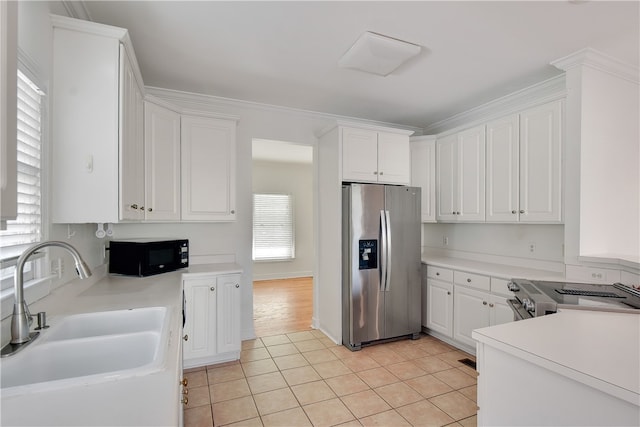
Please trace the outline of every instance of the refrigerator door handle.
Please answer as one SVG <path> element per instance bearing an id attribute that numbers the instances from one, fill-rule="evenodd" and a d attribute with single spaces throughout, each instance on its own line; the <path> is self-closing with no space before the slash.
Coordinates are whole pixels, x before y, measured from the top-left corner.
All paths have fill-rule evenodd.
<path id="1" fill-rule="evenodd" d="M 385 262 L 386 266 L 385 291 L 389 291 L 391 283 L 391 277 L 392 243 L 392 237 L 391 228 L 390 215 L 389 211 L 385 211 L 387 240 L 386 245 L 386 257 Z"/>
<path id="2" fill-rule="evenodd" d="M 381 245 L 380 268 L 380 291 L 386 291 L 387 269 L 387 259 L 388 257 L 387 252 L 388 244 L 387 229 L 387 217 L 384 210 L 380 210 L 380 235 Z"/>

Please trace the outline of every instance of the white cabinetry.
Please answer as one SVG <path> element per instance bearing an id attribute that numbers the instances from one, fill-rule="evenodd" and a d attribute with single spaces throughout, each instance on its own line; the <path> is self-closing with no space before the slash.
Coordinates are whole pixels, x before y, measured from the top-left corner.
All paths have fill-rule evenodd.
<path id="1" fill-rule="evenodd" d="M 145 220 L 176 221 L 180 219 L 180 172 L 181 168 L 180 155 L 180 115 L 169 109 L 151 102 L 145 102 L 144 126 L 145 166 Z"/>
<path id="2" fill-rule="evenodd" d="M 471 347 L 475 347 L 476 343 L 471 334 L 474 329 L 505 323 L 513 321 L 513 313 L 510 308 L 506 303 L 505 297 L 492 294 L 463 286 L 456 285 L 454 291 L 454 331 L 453 338 Z"/>
<path id="3" fill-rule="evenodd" d="M 2 226 L 8 220 L 16 219 L 17 213 L 17 139 L 16 135 L 17 117 L 17 14 L 18 2 L 4 2 L 0 3 L 0 215 L 0 219 Z M 4 225 L 0 229 L 5 229 Z"/>
<path id="4" fill-rule="evenodd" d="M 436 220 L 436 151 L 436 142 L 434 136 L 412 137 L 410 141 L 411 161 L 411 186 L 421 187 L 421 222 L 435 222 Z"/>
<path id="5" fill-rule="evenodd" d="M 52 200 L 52 223 L 111 223 L 141 215 L 129 206 L 139 194 L 141 172 L 139 159 L 131 160 L 134 171 L 124 170 L 124 165 L 120 163 L 120 154 L 138 152 L 142 133 L 139 128 L 139 102 L 143 85 L 127 32 L 122 29 L 64 17 L 51 16 L 54 29 L 53 43 L 52 148 L 52 190 L 56 195 Z M 127 200 L 123 201 L 119 182 L 127 189 L 130 179 L 133 184 L 132 195 L 126 194 Z"/>
<path id="6" fill-rule="evenodd" d="M 423 317 L 426 321 L 425 326 L 429 329 L 450 338 L 453 336 L 453 313 L 454 305 L 453 294 L 452 271 L 436 267 L 427 266 L 427 279 L 426 312 Z"/>
<path id="7" fill-rule="evenodd" d="M 213 273 L 192 275 L 187 273 L 183 275 L 183 286 L 185 298 L 185 314 L 183 354 L 185 368 L 238 359 L 241 345 L 240 334 L 240 274 L 231 274 L 217 275 Z"/>
<path id="8" fill-rule="evenodd" d="M 182 155 L 182 219 L 190 221 L 227 221 L 235 219 L 235 149 L 236 121 L 206 117 L 190 116 L 183 115 L 181 135 L 182 145 L 181 151 Z"/>
<path id="9" fill-rule="evenodd" d="M 410 155 L 409 132 L 401 133 L 384 132 L 375 130 L 345 127 L 341 128 L 342 142 L 342 181 L 371 182 L 408 185 L 410 181 L 410 172 L 411 162 Z"/>
<path id="10" fill-rule="evenodd" d="M 482 125 L 447 136 L 437 141 L 437 220 L 445 222 L 484 221 L 485 215 L 485 127 Z"/>
<path id="11" fill-rule="evenodd" d="M 562 102 L 557 101 L 540 106 L 491 122 L 487 124 L 487 167 L 486 220 L 490 222 L 561 222 L 561 124 Z"/>

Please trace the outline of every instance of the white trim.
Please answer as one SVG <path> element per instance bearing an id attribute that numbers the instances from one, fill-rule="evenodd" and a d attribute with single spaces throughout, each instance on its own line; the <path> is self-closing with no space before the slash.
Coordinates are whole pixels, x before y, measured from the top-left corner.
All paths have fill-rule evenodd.
<path id="1" fill-rule="evenodd" d="M 591 48 L 585 48 L 562 58 L 552 61 L 550 64 L 559 69 L 565 71 L 580 66 L 584 66 L 604 72 L 625 80 L 638 84 L 640 83 L 640 68 L 599 51 Z"/>
<path id="2" fill-rule="evenodd" d="M 539 105 L 566 97 L 565 75 L 562 74 L 499 98 L 429 125 L 424 128 L 424 135 L 437 134 L 441 136 L 471 127 Z"/>
<path id="3" fill-rule="evenodd" d="M 81 0 L 77 1 L 62 0 L 61 2 L 63 6 L 69 15 L 74 18 L 81 19 L 89 21 L 93 21 L 88 10 L 86 7 L 85 2 Z"/>

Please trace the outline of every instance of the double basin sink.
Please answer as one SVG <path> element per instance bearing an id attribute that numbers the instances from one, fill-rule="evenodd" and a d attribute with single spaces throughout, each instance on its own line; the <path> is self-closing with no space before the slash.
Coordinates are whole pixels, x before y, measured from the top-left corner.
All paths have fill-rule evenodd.
<path id="1" fill-rule="evenodd" d="M 30 394 L 46 389 L 82 387 L 91 384 L 150 374 L 160 369 L 166 352 L 169 323 L 168 311 L 166 307 L 152 307 L 71 315 L 52 320 L 50 328 L 42 330 L 39 337 L 22 351 L 0 361 L 0 382 L 3 398 L 11 395 Z"/>

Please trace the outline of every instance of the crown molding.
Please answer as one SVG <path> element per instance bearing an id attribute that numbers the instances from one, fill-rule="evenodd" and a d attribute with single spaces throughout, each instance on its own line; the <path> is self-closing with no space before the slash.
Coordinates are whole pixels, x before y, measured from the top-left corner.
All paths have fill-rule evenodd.
<path id="1" fill-rule="evenodd" d="M 340 122 L 349 123 L 348 126 L 368 127 L 373 128 L 393 130 L 395 132 L 402 131 L 408 134 L 417 133 L 423 133 L 421 128 L 407 126 L 384 122 L 380 122 L 326 113 L 260 103 L 251 101 L 240 100 L 215 96 L 148 86 L 146 88 L 147 93 L 162 100 L 175 104 L 174 109 L 179 108 L 182 112 L 191 111 L 191 114 L 202 115 L 206 115 L 205 112 L 222 106 L 227 107 L 246 108 L 263 111 L 269 111 L 308 117 L 318 119 L 328 119 L 337 122 L 331 127 L 335 127 Z"/>
<path id="2" fill-rule="evenodd" d="M 583 66 L 598 70 L 628 81 L 633 83 L 640 84 L 640 68 L 599 51 L 591 48 L 585 48 L 562 58 L 552 61 L 550 64 L 565 72 L 579 66 Z"/>
<path id="3" fill-rule="evenodd" d="M 81 0 L 80 1 L 76 1 L 62 0 L 61 2 L 63 6 L 69 15 L 71 17 L 88 21 L 93 21 L 88 10 L 86 7 L 85 2 Z"/>
<path id="4" fill-rule="evenodd" d="M 524 109 L 566 97 L 565 75 L 562 74 L 499 98 L 429 125 L 424 128 L 424 135 L 448 133 L 467 127 L 471 127 L 484 122 L 515 113 Z"/>

